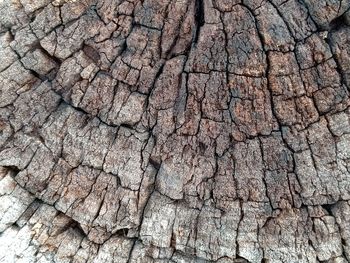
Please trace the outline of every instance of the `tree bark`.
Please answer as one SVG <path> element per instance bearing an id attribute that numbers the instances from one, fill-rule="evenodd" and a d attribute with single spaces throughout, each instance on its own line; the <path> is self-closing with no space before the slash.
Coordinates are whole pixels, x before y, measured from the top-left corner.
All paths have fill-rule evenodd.
<path id="1" fill-rule="evenodd" d="M 203 262 L 264 262 L 275 263 L 320 262 L 337 263 L 350 262 L 350 2 L 331 0 L 127 0 L 0 0 L 0 262 L 116 262 L 120 263 Z"/>

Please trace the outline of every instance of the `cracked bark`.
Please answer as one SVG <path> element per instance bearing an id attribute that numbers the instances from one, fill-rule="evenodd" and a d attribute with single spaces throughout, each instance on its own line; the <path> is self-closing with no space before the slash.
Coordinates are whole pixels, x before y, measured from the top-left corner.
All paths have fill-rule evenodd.
<path id="1" fill-rule="evenodd" d="M 260 0 L 174 0 L 53 0 L 2 0 L 0 7 L 0 262 L 174 262 L 253 262 L 320 262 L 337 263 L 350 262 L 350 1 L 332 0 Z"/>

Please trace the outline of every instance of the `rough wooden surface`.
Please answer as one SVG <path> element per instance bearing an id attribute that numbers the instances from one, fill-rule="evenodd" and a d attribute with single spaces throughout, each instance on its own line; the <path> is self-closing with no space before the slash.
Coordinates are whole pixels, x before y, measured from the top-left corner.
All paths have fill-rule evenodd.
<path id="1" fill-rule="evenodd" d="M 127 263 L 247 262 L 290 263 L 309 262 L 350 263 L 350 1 L 324 0 L 92 0 L 0 0 L 0 200 L 0 262 L 110 262 Z"/>

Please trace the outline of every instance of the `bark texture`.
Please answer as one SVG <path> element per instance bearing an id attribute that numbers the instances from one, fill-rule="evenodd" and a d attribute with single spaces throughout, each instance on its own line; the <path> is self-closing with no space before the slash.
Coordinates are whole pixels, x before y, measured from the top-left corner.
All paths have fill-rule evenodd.
<path id="1" fill-rule="evenodd" d="M 350 263 L 350 0 L 34 0 L 0 0 L 0 192 L 0 262 L 55 262 L 182 263 L 217 262 L 288 263 L 307 262 Z"/>

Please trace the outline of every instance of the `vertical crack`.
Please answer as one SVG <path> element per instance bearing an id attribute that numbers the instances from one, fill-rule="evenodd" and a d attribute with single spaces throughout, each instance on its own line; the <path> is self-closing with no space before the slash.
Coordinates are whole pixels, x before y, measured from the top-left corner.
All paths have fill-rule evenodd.
<path id="1" fill-rule="evenodd" d="M 193 42 L 196 44 L 198 41 L 199 36 L 201 27 L 205 24 L 204 9 L 204 5 L 203 0 L 196 0 L 195 5 L 195 22 L 196 26 L 195 37 Z"/>

